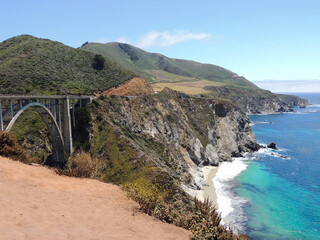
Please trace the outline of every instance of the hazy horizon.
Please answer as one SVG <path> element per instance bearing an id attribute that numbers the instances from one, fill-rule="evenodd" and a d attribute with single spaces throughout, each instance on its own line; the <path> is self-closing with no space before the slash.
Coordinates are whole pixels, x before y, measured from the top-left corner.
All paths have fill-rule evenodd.
<path id="1" fill-rule="evenodd" d="M 263 89 L 269 90 L 276 93 L 320 93 L 320 80 L 262 80 L 258 81 L 251 81 L 259 87 Z"/>

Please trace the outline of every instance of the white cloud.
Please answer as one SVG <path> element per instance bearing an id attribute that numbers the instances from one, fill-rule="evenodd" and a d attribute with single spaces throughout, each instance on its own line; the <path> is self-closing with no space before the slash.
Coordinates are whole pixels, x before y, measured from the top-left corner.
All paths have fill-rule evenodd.
<path id="1" fill-rule="evenodd" d="M 162 47 L 167 46 L 174 45 L 174 44 L 188 41 L 193 40 L 199 40 L 208 39 L 212 37 L 211 34 L 205 33 L 193 33 L 186 31 L 169 31 L 161 32 L 153 31 L 148 33 L 139 40 L 136 45 L 141 48 L 144 48 L 154 46 L 158 46 Z"/>

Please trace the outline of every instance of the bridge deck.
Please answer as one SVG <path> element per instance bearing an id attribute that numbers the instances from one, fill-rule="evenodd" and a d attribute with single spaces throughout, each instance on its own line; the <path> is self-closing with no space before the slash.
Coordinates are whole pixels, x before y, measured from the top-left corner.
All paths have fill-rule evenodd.
<path id="1" fill-rule="evenodd" d="M 64 99 L 68 97 L 70 99 L 82 99 L 95 98 L 95 96 L 86 96 L 80 95 L 82 96 L 74 95 L 0 95 L 0 99 L 8 99 L 6 100 L 15 99 Z"/>

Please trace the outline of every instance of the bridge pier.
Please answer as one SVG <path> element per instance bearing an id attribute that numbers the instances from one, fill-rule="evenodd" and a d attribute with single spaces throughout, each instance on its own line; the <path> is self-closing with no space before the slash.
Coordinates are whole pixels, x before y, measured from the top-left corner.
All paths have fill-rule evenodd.
<path id="1" fill-rule="evenodd" d="M 69 98 L 67 97 L 63 99 L 62 114 L 62 134 L 64 141 L 65 151 L 69 157 L 71 155 L 73 151 L 72 134 L 71 120 L 70 111 L 70 105 Z"/>

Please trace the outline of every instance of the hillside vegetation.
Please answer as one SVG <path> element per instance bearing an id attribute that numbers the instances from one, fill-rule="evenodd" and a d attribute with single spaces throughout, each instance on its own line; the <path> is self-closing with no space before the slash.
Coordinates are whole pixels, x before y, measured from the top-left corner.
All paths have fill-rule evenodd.
<path id="1" fill-rule="evenodd" d="M 100 54 L 111 59 L 126 68 L 144 77 L 152 83 L 161 82 L 180 82 L 206 80 L 222 83 L 226 85 L 233 85 L 253 88 L 257 88 L 255 85 L 243 77 L 241 77 L 234 73 L 224 68 L 210 64 L 203 64 L 193 61 L 169 58 L 163 55 L 155 53 L 150 53 L 128 44 L 114 42 L 112 43 L 103 44 L 97 43 L 89 43 L 82 46 L 81 49 Z"/>
<path id="2" fill-rule="evenodd" d="M 137 74 L 124 69 L 107 58 L 101 56 L 81 49 L 75 49 L 58 42 L 45 39 L 36 38 L 28 35 L 22 35 L 4 41 L 0 43 L 0 94 L 46 94 L 50 95 L 55 94 L 92 94 L 95 92 L 100 92 L 123 83 L 127 81 Z"/>

